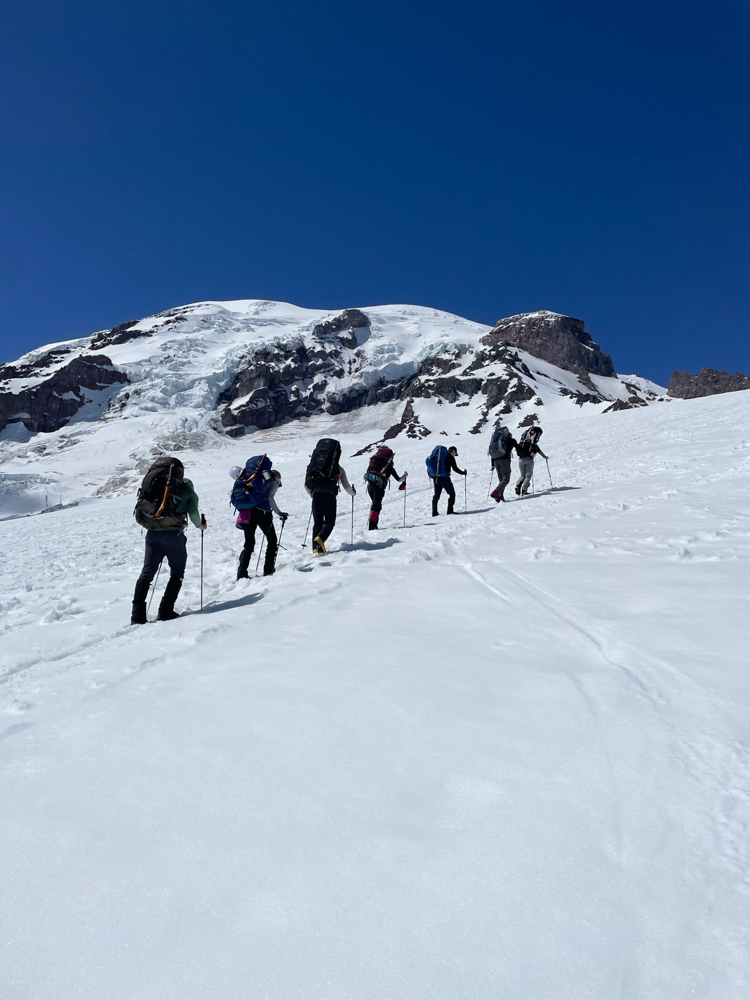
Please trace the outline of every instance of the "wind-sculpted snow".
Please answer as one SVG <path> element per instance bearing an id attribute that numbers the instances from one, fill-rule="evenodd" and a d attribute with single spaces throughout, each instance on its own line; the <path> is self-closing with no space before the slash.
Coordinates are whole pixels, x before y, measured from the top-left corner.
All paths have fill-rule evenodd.
<path id="1" fill-rule="evenodd" d="M 359 490 L 350 545 L 350 499 L 342 495 L 329 555 L 314 560 L 301 546 L 310 507 L 301 483 L 308 454 L 318 436 L 339 436 L 349 477 L 359 488 L 368 453 L 352 458 L 400 417 L 402 401 L 290 423 L 206 449 L 186 431 L 181 455 L 206 512 L 204 610 L 200 612 L 200 534 L 188 528 L 189 564 L 177 622 L 128 627 L 131 595 L 144 550 L 129 494 L 1 523 L 0 852 L 1 996 L 49 1000 L 223 1000 L 230 997 L 449 1000 L 507 997 L 516 1000 L 745 1000 L 750 990 L 750 674 L 747 669 L 750 538 L 750 396 L 739 393 L 602 414 L 571 407 L 576 419 L 541 420 L 555 489 L 538 461 L 534 495 L 498 507 L 488 499 L 487 433 L 472 435 L 462 408 L 419 398 L 430 439 L 393 438 L 398 472 L 409 469 L 405 528 L 402 492 L 387 493 L 379 532 L 366 532 L 367 502 Z M 228 507 L 229 469 L 249 454 L 266 450 L 284 475 L 279 504 L 289 512 L 275 577 L 234 581 L 241 538 Z M 424 458 L 434 442 L 451 440 L 469 474 L 465 508 L 460 478 L 456 516 L 431 518 Z M 81 480 L 136 426 L 145 435 L 149 417 L 114 420 L 56 455 L 48 473 L 66 459 Z"/>

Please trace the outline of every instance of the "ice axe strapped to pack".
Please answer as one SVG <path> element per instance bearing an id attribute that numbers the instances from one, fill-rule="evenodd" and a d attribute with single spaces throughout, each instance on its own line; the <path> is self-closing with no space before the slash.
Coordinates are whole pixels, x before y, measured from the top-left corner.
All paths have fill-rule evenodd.
<path id="1" fill-rule="evenodd" d="M 185 484 L 183 478 L 184 468 L 179 460 L 165 455 L 154 463 L 145 475 L 138 492 L 137 501 L 134 510 L 134 517 L 138 524 L 149 530 L 183 528 L 187 523 L 187 516 L 176 511 L 185 490 Z"/>
<path id="2" fill-rule="evenodd" d="M 272 467 L 272 463 L 266 453 L 249 459 L 240 475 L 236 478 L 231 497 L 231 504 L 239 511 L 255 507 L 265 496 L 265 480 Z"/>
<path id="3" fill-rule="evenodd" d="M 434 448 L 432 452 L 425 461 L 428 477 L 433 479 L 447 475 L 445 464 L 448 456 L 448 447 L 439 445 Z"/>

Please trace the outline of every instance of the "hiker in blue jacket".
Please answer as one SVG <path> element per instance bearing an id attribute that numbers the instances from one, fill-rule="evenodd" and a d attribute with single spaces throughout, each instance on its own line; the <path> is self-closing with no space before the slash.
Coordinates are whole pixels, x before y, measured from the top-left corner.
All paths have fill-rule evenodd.
<path id="1" fill-rule="evenodd" d="M 266 554 L 264 562 L 264 576 L 272 575 L 275 571 L 278 543 L 273 518 L 273 512 L 284 522 L 289 514 L 280 510 L 275 500 L 275 494 L 282 485 L 280 471 L 273 469 L 262 471 L 262 496 L 252 507 L 238 510 L 236 526 L 244 532 L 244 546 L 240 554 L 236 580 L 249 578 L 248 569 L 255 544 L 256 529 L 259 527 L 266 539 Z M 235 480 L 241 475 L 243 470 L 235 466 L 229 473 Z"/>
<path id="2" fill-rule="evenodd" d="M 434 477 L 434 491 L 432 501 L 432 516 L 438 516 L 438 501 L 444 489 L 448 497 L 447 514 L 454 514 L 455 490 L 451 478 L 451 472 L 455 471 L 459 475 L 466 476 L 466 470 L 460 470 L 456 462 L 457 448 L 453 446 L 447 449 L 447 454 L 443 455 L 439 454 L 437 458 L 436 473 Z M 440 446 L 432 452 L 438 451 Z"/>

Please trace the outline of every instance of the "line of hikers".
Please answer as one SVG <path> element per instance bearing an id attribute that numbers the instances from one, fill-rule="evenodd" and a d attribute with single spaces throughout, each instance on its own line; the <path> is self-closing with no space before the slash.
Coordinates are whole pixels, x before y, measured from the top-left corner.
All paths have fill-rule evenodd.
<path id="1" fill-rule="evenodd" d="M 147 593 L 165 558 L 171 571 L 158 611 L 158 620 L 167 621 L 180 617 L 173 607 L 182 585 L 187 559 L 185 529 L 188 517 L 201 532 L 207 528 L 205 517 L 199 513 L 198 497 L 191 481 L 184 477 L 183 462 L 171 456 L 162 456 L 154 462 L 142 481 L 134 512 L 135 519 L 146 531 L 144 564 L 134 590 L 131 624 L 147 623 Z M 259 527 L 266 541 L 264 575 L 273 575 L 280 539 L 276 536 L 273 513 L 281 520 L 282 530 L 289 515 L 279 509 L 275 497 L 282 484 L 280 472 L 274 468 L 267 454 L 252 457 L 244 467 L 236 466 L 229 471 L 234 481 L 230 502 L 237 512 L 236 527 L 243 531 L 244 540 L 237 571 L 237 580 L 248 578 L 249 563 L 255 547 L 256 532 Z M 341 446 L 335 439 L 325 438 L 318 441 L 306 470 L 305 488 L 312 499 L 312 553 L 325 554 L 325 544 L 336 523 L 338 490 L 342 487 L 352 498 L 357 494 L 340 462 Z M 497 502 L 504 502 L 504 491 L 511 478 L 511 451 L 516 450 L 520 473 L 515 488 L 516 495 L 525 496 L 531 486 L 535 454 L 545 456 L 538 444 L 542 429 L 532 425 L 517 442 L 505 425 L 494 429 L 488 452 L 492 468 L 497 472 L 498 484 L 490 495 Z M 408 472 L 399 475 L 394 468 L 394 451 L 383 445 L 371 457 L 364 478 L 371 504 L 367 530 L 377 530 L 385 492 L 391 478 L 399 483 L 399 490 L 406 490 Z M 427 473 L 433 485 L 432 517 L 439 516 L 438 503 L 443 492 L 447 493 L 447 515 L 453 514 L 456 497 L 451 472 L 466 477 L 467 471 L 457 467 L 457 447 L 437 445 L 426 460 Z"/>

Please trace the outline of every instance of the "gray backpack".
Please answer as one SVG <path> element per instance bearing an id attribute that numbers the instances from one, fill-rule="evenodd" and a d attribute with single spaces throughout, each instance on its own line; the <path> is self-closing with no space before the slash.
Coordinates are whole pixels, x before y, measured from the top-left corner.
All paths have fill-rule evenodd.
<path id="1" fill-rule="evenodd" d="M 494 430 L 488 451 L 489 456 L 493 461 L 497 459 L 508 457 L 508 443 L 511 436 L 509 429 L 505 425 L 500 425 Z"/>

